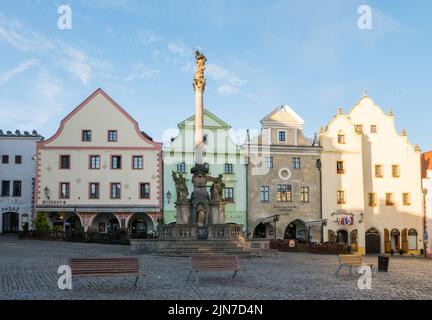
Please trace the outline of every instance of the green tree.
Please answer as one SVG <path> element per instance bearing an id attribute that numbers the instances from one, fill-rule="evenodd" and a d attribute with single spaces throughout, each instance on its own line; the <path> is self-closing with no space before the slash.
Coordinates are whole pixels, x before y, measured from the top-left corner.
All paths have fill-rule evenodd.
<path id="1" fill-rule="evenodd" d="M 50 231 L 50 226 L 46 217 L 45 214 L 41 213 L 37 213 L 37 215 L 35 223 L 35 227 L 36 231 L 40 231 L 45 232 Z"/>

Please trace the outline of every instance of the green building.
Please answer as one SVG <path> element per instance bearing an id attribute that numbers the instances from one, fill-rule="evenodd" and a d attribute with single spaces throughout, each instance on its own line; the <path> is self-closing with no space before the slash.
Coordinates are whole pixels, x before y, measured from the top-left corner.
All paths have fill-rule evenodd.
<path id="1" fill-rule="evenodd" d="M 226 204 L 225 209 L 225 223 L 242 224 L 247 232 L 247 169 L 245 159 L 242 155 L 239 147 L 228 134 L 231 126 L 204 108 L 203 116 L 204 128 L 203 133 L 205 146 L 203 155 L 205 164 L 209 167 L 209 175 L 215 177 L 222 173 L 225 185 L 224 196 Z M 163 197 L 164 199 L 163 208 L 164 224 L 176 223 L 176 211 L 175 207 L 176 195 L 176 191 L 172 176 L 172 171 L 183 174 L 183 177 L 186 177 L 189 194 L 193 191 L 192 178 L 190 171 L 194 164 L 194 126 L 195 114 L 177 125 L 180 131 L 177 137 L 171 139 L 171 143 L 165 147 L 163 152 L 164 164 L 164 176 L 163 180 L 164 186 Z M 208 191 L 210 191 L 211 182 L 209 182 Z"/>

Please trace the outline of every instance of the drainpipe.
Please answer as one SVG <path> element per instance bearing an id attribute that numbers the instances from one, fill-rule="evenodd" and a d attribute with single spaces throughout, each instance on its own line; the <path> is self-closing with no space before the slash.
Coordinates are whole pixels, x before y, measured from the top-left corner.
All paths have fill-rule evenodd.
<path id="1" fill-rule="evenodd" d="M 248 238 L 249 230 L 249 222 L 248 218 L 249 214 L 248 211 L 249 205 L 248 207 L 249 201 L 249 193 L 248 188 L 249 178 L 248 180 L 249 174 L 249 168 L 248 163 L 249 165 L 250 149 L 250 133 L 248 128 L 247 131 L 247 146 L 248 148 L 246 161 L 245 165 L 246 173 L 246 187 L 245 185 L 246 193 L 246 224 L 245 228 L 246 232 L 246 238 Z"/>
<path id="2" fill-rule="evenodd" d="M 323 217 L 322 202 L 322 169 L 321 171 L 322 166 L 321 159 L 318 159 L 316 163 L 316 166 L 319 172 L 319 181 L 320 193 L 319 191 L 320 197 L 320 217 L 321 221 L 323 221 Z M 324 237 L 323 222 L 321 225 L 321 241 L 323 244 Z"/>
<path id="3" fill-rule="evenodd" d="M 428 191 L 425 187 L 423 190 L 422 188 L 423 194 L 423 205 L 424 213 L 423 226 L 424 230 L 423 235 L 423 249 L 424 257 L 426 260 L 427 256 L 427 251 L 426 245 L 425 236 L 427 233 L 427 209 L 426 196 L 428 192 Z M 428 236 L 429 238 L 429 235 Z"/>

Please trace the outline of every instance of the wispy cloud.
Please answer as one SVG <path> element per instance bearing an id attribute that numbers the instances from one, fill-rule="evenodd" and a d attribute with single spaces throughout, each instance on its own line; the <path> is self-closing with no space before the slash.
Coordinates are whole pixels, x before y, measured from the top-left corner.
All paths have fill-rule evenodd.
<path id="1" fill-rule="evenodd" d="M 129 73 L 125 80 L 128 81 L 137 80 L 135 79 L 143 80 L 147 80 L 152 78 L 158 75 L 160 71 L 156 69 L 152 69 L 142 64 L 136 64 L 133 71 Z"/>
<path id="2" fill-rule="evenodd" d="M 108 63 L 101 63 L 98 59 L 90 57 L 84 50 L 76 48 L 70 44 L 60 39 L 48 37 L 31 29 L 15 19 L 10 19 L 0 16 L 0 40 L 6 43 L 10 46 L 23 52 L 36 54 L 40 56 L 47 56 L 51 61 L 55 61 L 67 71 L 77 78 L 84 84 L 88 84 L 93 76 L 103 73 L 105 74 L 111 69 Z"/>
<path id="3" fill-rule="evenodd" d="M 6 83 L 12 78 L 23 72 L 35 64 L 37 61 L 36 59 L 32 59 L 24 62 L 12 69 L 0 74 L 0 86 L 4 85 Z"/>
<path id="4" fill-rule="evenodd" d="M 59 101 L 64 93 L 63 87 L 61 81 L 46 71 L 42 71 L 35 80 L 35 84 L 32 89 L 27 91 L 25 97 L 17 97 L 18 101 L 12 97 L 0 97 L 0 126 L 3 128 L 26 130 L 43 127 L 54 115 L 61 113 L 63 106 Z"/>
<path id="5" fill-rule="evenodd" d="M 172 42 L 168 44 L 168 48 L 170 52 L 177 54 L 181 56 L 184 56 L 187 51 L 188 50 L 186 46 L 179 42 L 176 43 Z"/>
<path id="6" fill-rule="evenodd" d="M 162 39 L 163 38 L 153 31 L 149 30 L 145 30 L 143 31 L 139 31 L 137 37 L 138 37 L 138 41 L 146 45 L 149 45 L 158 42 L 162 40 Z"/>
<path id="7" fill-rule="evenodd" d="M 208 64 L 206 70 L 209 77 L 217 81 L 222 83 L 217 89 L 218 93 L 222 95 L 233 95 L 239 92 L 239 88 L 244 85 L 246 81 L 241 79 L 233 73 L 217 64 Z"/>

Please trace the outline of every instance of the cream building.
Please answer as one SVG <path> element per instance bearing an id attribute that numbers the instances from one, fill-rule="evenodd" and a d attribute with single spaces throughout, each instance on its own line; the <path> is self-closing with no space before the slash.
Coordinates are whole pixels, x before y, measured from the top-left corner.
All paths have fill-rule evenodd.
<path id="1" fill-rule="evenodd" d="M 98 89 L 89 97 L 61 121 L 60 127 L 54 135 L 45 141 L 37 143 L 35 196 L 36 212 L 42 212 L 47 215 L 52 226 L 65 230 L 91 230 L 103 233 L 112 232 L 120 228 L 128 228 L 130 233 L 145 237 L 149 232 L 154 231 L 161 218 L 162 190 L 162 164 L 161 145 L 139 130 L 137 122 L 102 90 Z"/>
<path id="2" fill-rule="evenodd" d="M 401 248 L 405 252 L 418 254 L 423 247 L 423 201 L 421 185 L 420 152 L 419 148 L 410 144 L 404 129 L 401 134 L 396 131 L 393 113 L 386 114 L 366 95 L 345 115 L 340 108 L 337 114 L 320 134 L 320 143 L 323 149 L 321 158 L 322 166 L 323 218 L 327 220 L 324 232 L 324 241 L 343 242 L 351 245 L 352 249 L 361 253 L 398 252 Z"/>
<path id="3" fill-rule="evenodd" d="M 318 166 L 321 150 L 317 140 L 312 141 L 304 136 L 303 132 L 304 120 L 290 107 L 285 104 L 276 108 L 261 120 L 262 128 L 260 135 L 252 139 L 250 144 L 246 144 L 244 148 L 248 155 L 248 223 L 251 236 L 255 238 L 279 238 L 308 242 L 320 242 L 322 237 L 322 226 L 320 200 L 320 172 Z"/>

